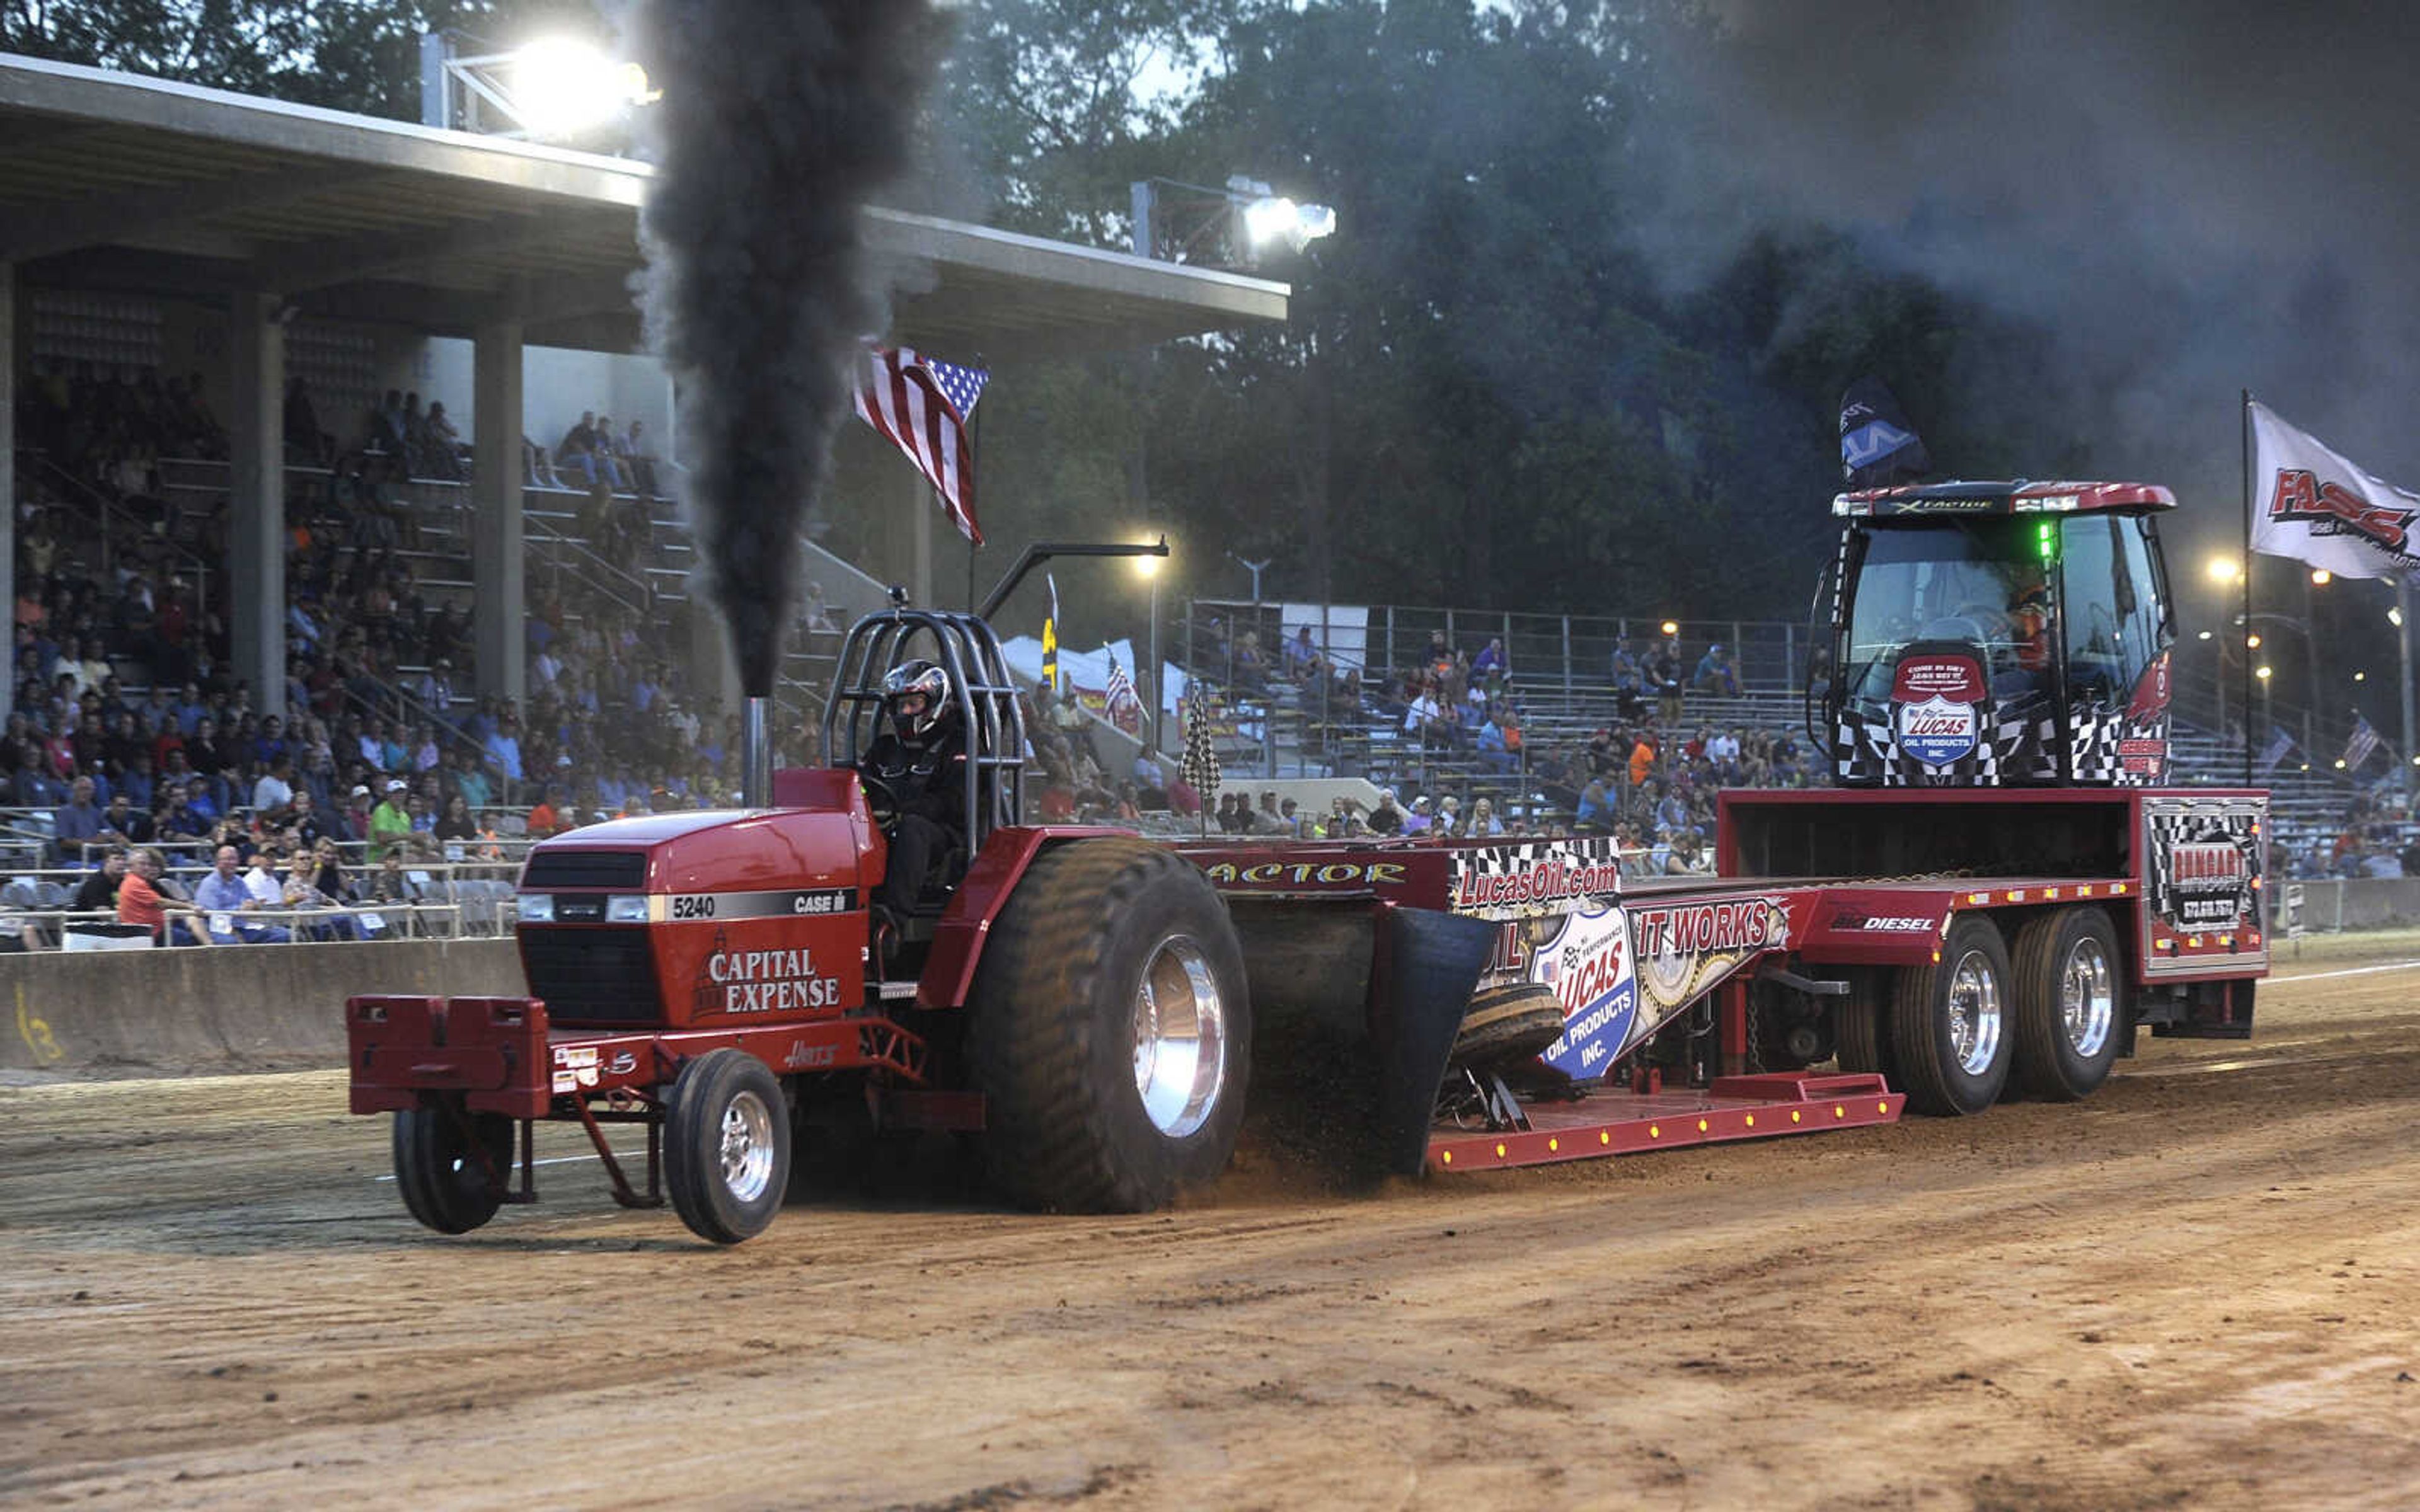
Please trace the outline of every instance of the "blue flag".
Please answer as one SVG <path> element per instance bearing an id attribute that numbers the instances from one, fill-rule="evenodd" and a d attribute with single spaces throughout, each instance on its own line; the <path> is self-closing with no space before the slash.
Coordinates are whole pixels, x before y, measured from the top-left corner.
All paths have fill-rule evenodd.
<path id="1" fill-rule="evenodd" d="M 1839 421 L 1841 456 L 1844 476 L 1851 488 L 1883 487 L 1920 478 L 1931 471 L 1931 462 L 1921 440 L 1887 387 L 1877 378 L 1864 378 L 1852 384 L 1842 397 Z"/>

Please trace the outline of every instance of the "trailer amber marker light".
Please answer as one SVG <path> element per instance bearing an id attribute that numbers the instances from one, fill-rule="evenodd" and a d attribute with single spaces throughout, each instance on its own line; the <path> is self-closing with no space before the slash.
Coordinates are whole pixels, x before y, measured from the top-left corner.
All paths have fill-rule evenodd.
<path id="1" fill-rule="evenodd" d="M 1610 1135 L 1609 1131 L 1600 1131 L 1600 1145 L 1609 1145 L 1610 1141 Z"/>
<path id="2" fill-rule="evenodd" d="M 2006 893 L 2006 901 L 2012 903 L 2024 902 L 2026 897 L 2025 889 L 2011 889 Z"/>
<path id="3" fill-rule="evenodd" d="M 1548 1144 L 1549 1152 L 1559 1152 L 1559 1143 L 1558 1138 L 1550 1137 Z"/>
<path id="4" fill-rule="evenodd" d="M 1651 1138 L 1660 1138 L 1660 1125 L 1651 1124 L 1649 1132 Z"/>
<path id="5" fill-rule="evenodd" d="M 1756 1119 L 1754 1114 L 1748 1114 L 1745 1116 L 1745 1126 L 1751 1128 L 1755 1127 Z"/>
<path id="6" fill-rule="evenodd" d="M 1888 1111 L 1887 1101 L 1877 1102 L 1877 1115 L 1886 1115 Z"/>
<path id="7" fill-rule="evenodd" d="M 1503 1143 L 1499 1142 L 1495 1147 L 1496 1155 L 1500 1159 L 1505 1157 L 1508 1149 Z"/>
<path id="8" fill-rule="evenodd" d="M 2123 895 L 2127 890 L 2128 884 L 2120 882 L 2112 884 L 2110 890 L 2113 895 Z"/>
<path id="9" fill-rule="evenodd" d="M 1702 1119 L 1698 1121 L 1698 1128 L 1699 1132 L 1703 1133 L 1709 1132 L 1710 1126 L 1708 1120 Z"/>
<path id="10" fill-rule="evenodd" d="M 1802 1114 L 1800 1110 L 1792 1110 L 1791 1116 L 1792 1123 L 1798 1123 L 1802 1121 Z"/>
<path id="11" fill-rule="evenodd" d="M 2092 894 L 2092 886 L 2087 884 L 2078 886 L 2077 890 L 2078 898 L 2089 898 Z"/>
<path id="12" fill-rule="evenodd" d="M 1984 905 L 1990 902 L 1990 895 L 1986 892 L 1975 892 L 1967 895 L 1967 903 L 1972 905 Z"/>
<path id="13" fill-rule="evenodd" d="M 1441 1163 L 1447 1165 L 1450 1165 L 1453 1157 L 1450 1150 L 1441 1151 Z"/>
<path id="14" fill-rule="evenodd" d="M 2060 897 L 2060 888 L 2054 887 L 2044 888 L 2043 894 L 2046 899 L 2055 901 Z"/>
<path id="15" fill-rule="evenodd" d="M 1845 1106 L 1836 1104 L 1834 1111 L 1837 1119 L 1840 1119 L 1845 1118 Z"/>

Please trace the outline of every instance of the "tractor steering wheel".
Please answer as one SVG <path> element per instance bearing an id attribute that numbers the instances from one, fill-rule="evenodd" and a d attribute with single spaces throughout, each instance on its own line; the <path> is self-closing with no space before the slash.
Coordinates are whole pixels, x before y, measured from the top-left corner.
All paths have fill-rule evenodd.
<path id="1" fill-rule="evenodd" d="M 1958 606 L 1952 617 L 1971 619 L 1983 633 L 1985 641 L 2009 640 L 2013 637 L 2014 621 L 2003 606 L 1981 601 L 1976 601 Z"/>
<path id="2" fill-rule="evenodd" d="M 896 825 L 901 804 L 895 793 L 883 779 L 861 770 L 857 774 L 876 826 L 888 835 Z"/>

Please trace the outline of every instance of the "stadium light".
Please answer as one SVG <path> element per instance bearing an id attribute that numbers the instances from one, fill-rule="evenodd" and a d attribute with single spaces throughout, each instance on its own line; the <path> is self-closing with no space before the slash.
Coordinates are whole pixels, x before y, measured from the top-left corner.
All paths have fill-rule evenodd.
<path id="1" fill-rule="evenodd" d="M 2321 568 L 2314 568 L 2310 574 L 2310 580 L 2314 585 L 2324 586 L 2333 581 L 2333 574 L 2329 569 Z"/>
<path id="2" fill-rule="evenodd" d="M 2366 673 L 2362 671 L 2357 671 L 2353 675 L 2353 680 L 2358 683 L 2366 681 Z"/>
<path id="3" fill-rule="evenodd" d="M 2210 640 L 2213 638 L 2213 631 L 2205 629 L 2198 632 L 2198 639 L 2205 641 Z"/>
<path id="4" fill-rule="evenodd" d="M 2262 637 L 2257 632 L 2247 633 L 2245 643 L 2247 649 L 2257 649 L 2262 643 Z"/>
<path id="5" fill-rule="evenodd" d="M 608 122 L 626 105 L 644 100 L 648 94 L 644 72 L 635 64 L 616 61 L 592 44 L 569 38 L 545 39 L 527 44 L 513 54 L 510 69 L 513 110 L 531 135 L 538 137 L 572 136 Z"/>
<path id="6" fill-rule="evenodd" d="M 1265 182 L 1241 174 L 1231 176 L 1221 189 L 1155 177 L 1130 184 L 1134 255 L 1166 261 L 1255 270 L 1264 255 L 1283 247 L 1300 254 L 1310 242 L 1336 234 L 1338 212 L 1328 206 L 1301 203 L 1277 193 Z"/>
<path id="7" fill-rule="evenodd" d="M 1660 625 L 1661 633 L 1668 638 L 1678 636 L 1680 625 L 1675 621 L 1666 620 Z"/>
<path id="8" fill-rule="evenodd" d="M 2262 664 L 2256 669 L 2256 676 L 2265 683 L 2272 677 L 2273 670 L 2268 664 Z"/>
<path id="9" fill-rule="evenodd" d="M 524 139 L 579 139 L 613 124 L 628 108 L 659 99 L 638 64 L 614 59 L 596 44 L 570 37 L 541 38 L 512 51 L 461 56 L 454 50 L 460 34 L 445 29 L 420 38 L 422 122 L 433 127 Z"/>
<path id="10" fill-rule="evenodd" d="M 2229 556 L 2222 556 L 2210 559 L 2207 564 L 2208 576 L 2215 582 L 2223 584 L 2234 582 L 2242 573 L 2242 564 L 2239 559 Z"/>
<path id="11" fill-rule="evenodd" d="M 2403 625 L 2404 619 L 2400 606 L 2390 608 L 2387 611 L 2387 617 L 2391 625 L 2400 628 Z"/>

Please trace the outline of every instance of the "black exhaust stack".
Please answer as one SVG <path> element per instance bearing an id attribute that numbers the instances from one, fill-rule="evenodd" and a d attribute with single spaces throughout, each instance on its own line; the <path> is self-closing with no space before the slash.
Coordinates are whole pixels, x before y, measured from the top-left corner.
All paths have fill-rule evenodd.
<path id="1" fill-rule="evenodd" d="M 771 806 L 771 753 L 768 725 L 771 699 L 760 695 L 745 698 L 742 714 L 742 755 L 741 805 L 748 810 L 760 810 Z"/>

